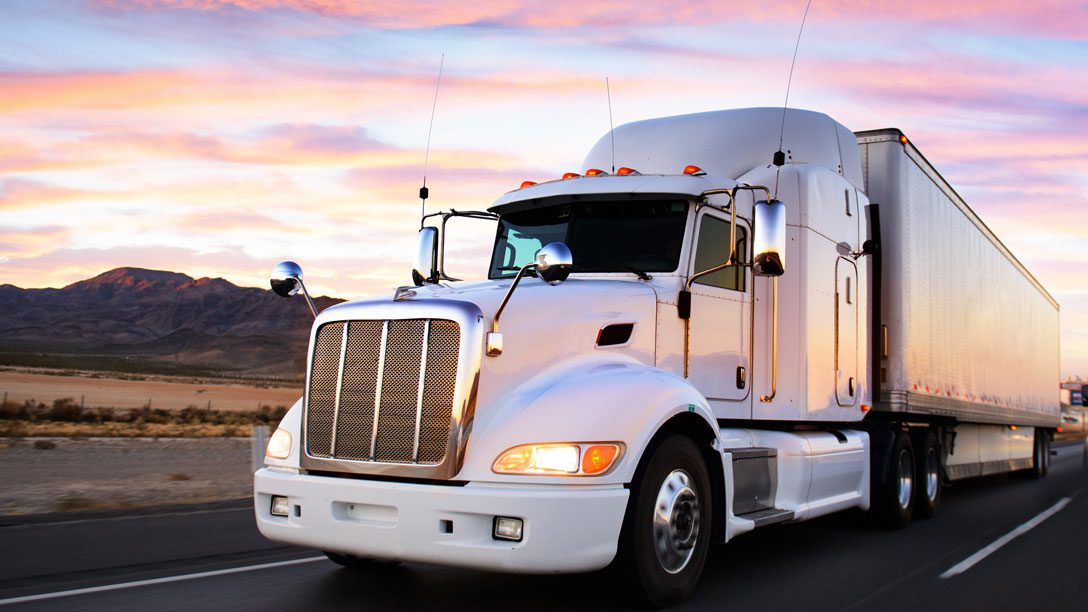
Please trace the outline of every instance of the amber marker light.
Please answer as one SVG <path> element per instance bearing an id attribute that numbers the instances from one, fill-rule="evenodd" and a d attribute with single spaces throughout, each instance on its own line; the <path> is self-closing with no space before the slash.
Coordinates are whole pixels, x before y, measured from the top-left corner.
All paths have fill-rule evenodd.
<path id="1" fill-rule="evenodd" d="M 591 168 L 585 171 L 585 176 L 590 177 L 596 176 L 607 175 L 607 173 L 600 169 Z"/>
<path id="2" fill-rule="evenodd" d="M 522 189 L 536 185 L 537 183 L 533 181 L 527 180 L 526 180 L 521 183 L 520 188 Z"/>
<path id="3" fill-rule="evenodd" d="M 908 138 L 904 135 L 901 134 L 899 137 L 899 142 L 904 145 L 908 144 Z"/>
<path id="4" fill-rule="evenodd" d="M 636 170 L 628 167 L 620 167 L 616 172 L 617 175 L 625 176 L 630 175 L 637 175 L 641 174 Z"/>
<path id="5" fill-rule="evenodd" d="M 870 411 L 871 407 L 870 406 L 865 404 L 861 404 L 860 407 L 861 412 L 865 413 L 866 412 Z"/>
<path id="6" fill-rule="evenodd" d="M 577 173 L 572 172 L 568 172 L 562 175 L 562 179 L 566 180 L 567 179 L 577 178 L 581 177 L 581 175 Z"/>
<path id="7" fill-rule="evenodd" d="M 589 446 L 585 451 L 582 460 L 582 474 L 595 475 L 607 471 L 611 466 L 618 455 L 619 449 L 617 445 L 610 444 L 598 445 Z"/>
<path id="8" fill-rule="evenodd" d="M 694 165 L 688 165 L 684 168 L 683 173 L 687 175 L 700 176 L 705 176 L 706 172 L 699 167 Z"/>

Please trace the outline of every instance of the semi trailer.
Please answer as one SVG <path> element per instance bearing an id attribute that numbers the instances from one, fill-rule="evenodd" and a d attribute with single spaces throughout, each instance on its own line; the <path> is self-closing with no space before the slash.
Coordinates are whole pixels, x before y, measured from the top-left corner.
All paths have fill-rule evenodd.
<path id="1" fill-rule="evenodd" d="M 424 219 L 409 284 L 379 298 L 347 302 L 314 314 L 304 393 L 272 436 L 253 488 L 257 525 L 272 540 L 323 550 L 335 562 L 355 568 L 406 560 L 519 573 L 584 572 L 615 566 L 651 605 L 668 605 L 688 597 L 700 577 L 710 546 L 765 526 L 860 507 L 895 528 L 937 513 L 944 485 L 961 478 L 1004 472 L 1046 475 L 1052 433 L 1059 424 L 1059 305 L 905 136 L 895 128 L 856 133 L 818 112 L 764 108 L 717 111 L 623 124 L 601 138 L 578 170 L 542 183 L 527 181 L 478 213 L 447 212 Z M 445 273 L 445 222 L 460 215 L 496 223 L 495 242 L 485 281 L 458 281 Z M 273 271 L 272 288 L 281 295 L 306 294 L 301 268 L 286 261 Z"/>

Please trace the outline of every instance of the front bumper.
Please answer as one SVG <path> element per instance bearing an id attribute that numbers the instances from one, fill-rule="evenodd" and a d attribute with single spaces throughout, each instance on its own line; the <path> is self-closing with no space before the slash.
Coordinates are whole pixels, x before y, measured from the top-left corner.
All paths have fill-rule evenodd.
<path id="1" fill-rule="evenodd" d="M 619 486 L 598 487 L 579 485 L 505 485 L 470 483 L 464 486 L 428 485 L 306 475 L 265 468 L 255 473 L 255 512 L 259 531 L 269 539 L 301 546 L 371 558 L 419 562 L 521 573 L 550 573 L 591 571 L 605 567 L 614 558 L 629 491 Z M 520 517 L 525 523 L 522 542 L 499 541 L 492 538 L 494 516 Z M 271 516 L 271 496 L 289 497 L 289 517 Z"/>

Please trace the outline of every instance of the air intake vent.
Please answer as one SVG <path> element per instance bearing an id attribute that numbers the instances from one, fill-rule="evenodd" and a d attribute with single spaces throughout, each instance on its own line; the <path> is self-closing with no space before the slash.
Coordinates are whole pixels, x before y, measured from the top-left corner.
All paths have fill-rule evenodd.
<path id="1" fill-rule="evenodd" d="M 633 331 L 634 323 L 625 323 L 623 324 L 615 324 L 606 326 L 601 329 L 598 334 L 597 343 L 598 347 L 621 345 L 626 344 L 630 339 Z"/>

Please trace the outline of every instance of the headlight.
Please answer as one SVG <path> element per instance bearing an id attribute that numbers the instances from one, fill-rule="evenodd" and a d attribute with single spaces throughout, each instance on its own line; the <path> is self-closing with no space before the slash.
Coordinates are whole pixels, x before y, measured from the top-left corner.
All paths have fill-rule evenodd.
<path id="1" fill-rule="evenodd" d="M 281 428 L 277 428 L 271 437 L 266 448 L 266 457 L 274 459 L 285 459 L 290 455 L 292 443 L 292 437 L 289 432 Z"/>
<path id="2" fill-rule="evenodd" d="M 498 456 L 492 467 L 493 471 L 500 474 L 518 474 L 568 476 L 596 476 L 606 474 L 616 463 L 624 448 L 623 443 L 613 442 L 611 443 L 550 443 L 521 445 L 508 449 Z"/>

